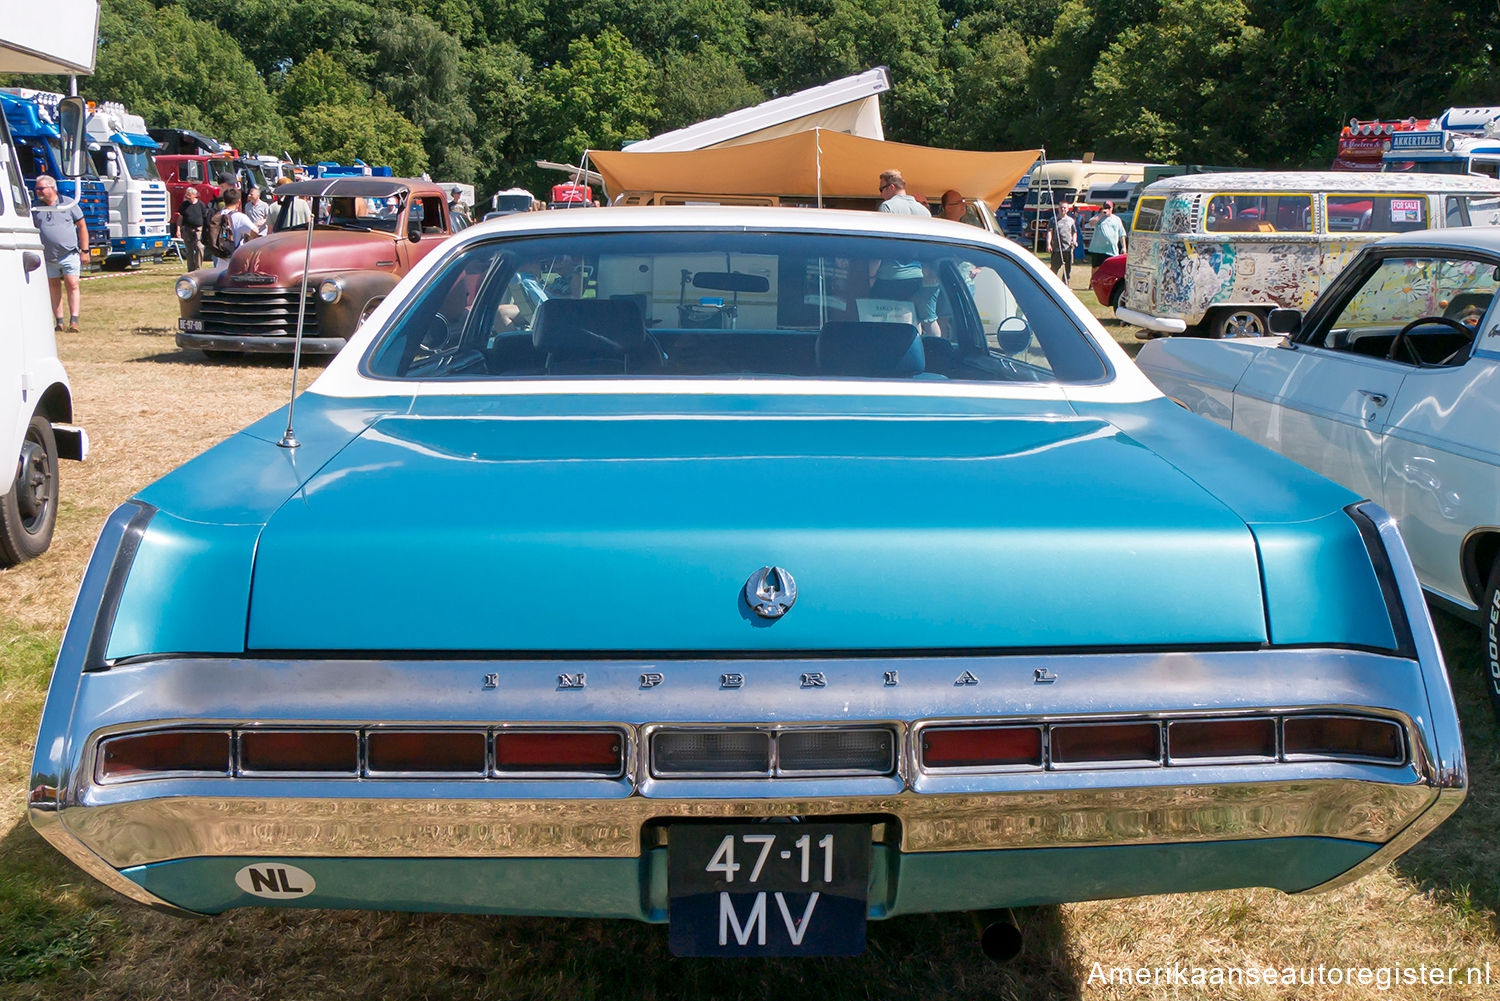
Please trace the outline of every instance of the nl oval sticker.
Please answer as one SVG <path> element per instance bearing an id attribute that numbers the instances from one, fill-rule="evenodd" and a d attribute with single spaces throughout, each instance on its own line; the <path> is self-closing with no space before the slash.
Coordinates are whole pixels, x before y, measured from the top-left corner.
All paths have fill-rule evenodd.
<path id="1" fill-rule="evenodd" d="M 296 899 L 310 894 L 315 888 L 315 881 L 309 873 L 295 866 L 282 863 L 256 863 L 242 868 L 235 874 L 235 883 L 244 892 L 259 897 L 276 900 Z"/>

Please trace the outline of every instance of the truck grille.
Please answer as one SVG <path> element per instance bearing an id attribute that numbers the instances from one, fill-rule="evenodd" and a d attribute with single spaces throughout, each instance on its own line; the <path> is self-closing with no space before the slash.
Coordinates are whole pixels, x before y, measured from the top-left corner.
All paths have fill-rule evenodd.
<path id="1" fill-rule="evenodd" d="M 200 308 L 205 333 L 270 337 L 295 337 L 300 288 L 205 288 Z M 317 334 L 317 314 L 314 288 L 309 288 L 304 324 L 304 336 L 312 336 Z"/>
<path id="2" fill-rule="evenodd" d="M 167 193 L 163 191 L 146 191 L 141 194 L 142 221 L 147 224 L 156 224 L 167 223 L 169 216 L 169 207 Z"/>

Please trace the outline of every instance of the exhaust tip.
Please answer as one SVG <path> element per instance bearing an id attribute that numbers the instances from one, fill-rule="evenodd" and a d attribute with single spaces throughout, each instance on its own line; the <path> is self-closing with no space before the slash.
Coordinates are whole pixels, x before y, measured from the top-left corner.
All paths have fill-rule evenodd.
<path id="1" fill-rule="evenodd" d="M 979 915 L 980 935 L 979 942 L 982 953 L 990 960 L 1000 964 L 1009 963 L 1020 954 L 1024 946 L 1024 936 L 1012 913 L 1006 910 L 999 912 L 991 912 Z"/>

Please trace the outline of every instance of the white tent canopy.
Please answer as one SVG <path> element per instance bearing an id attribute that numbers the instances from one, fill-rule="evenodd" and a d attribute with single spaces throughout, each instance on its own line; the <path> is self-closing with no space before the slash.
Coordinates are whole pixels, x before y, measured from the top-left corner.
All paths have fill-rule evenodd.
<path id="1" fill-rule="evenodd" d="M 891 89 L 886 67 L 878 67 L 869 71 L 798 92 L 629 145 L 624 150 L 631 153 L 680 152 L 740 145 L 779 137 L 816 128 L 878 140 L 884 139 L 878 95 Z"/>
<path id="2" fill-rule="evenodd" d="M 75 75 L 93 74 L 99 19 L 98 0 L 49 0 L 44 9 L 34 8 L 22 13 L 20 0 L 7 0 L 5 6 L 9 8 L 0 26 L 0 72 L 20 72 Z"/>

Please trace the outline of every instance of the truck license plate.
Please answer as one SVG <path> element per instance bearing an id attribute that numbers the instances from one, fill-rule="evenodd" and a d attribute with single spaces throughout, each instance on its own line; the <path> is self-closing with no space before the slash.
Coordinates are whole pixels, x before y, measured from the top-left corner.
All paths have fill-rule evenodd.
<path id="1" fill-rule="evenodd" d="M 871 830 L 866 824 L 767 823 L 746 825 L 672 825 L 668 839 L 669 944 L 675 956 L 852 956 L 864 953 Z"/>
<path id="2" fill-rule="evenodd" d="M 179 318 L 179 329 L 189 332 L 202 332 L 203 328 L 203 320 L 199 318 Z"/>

